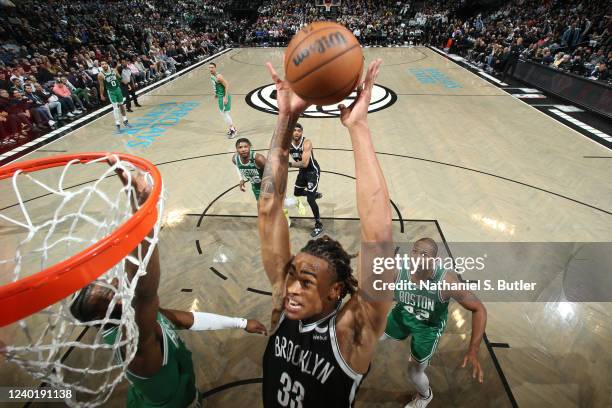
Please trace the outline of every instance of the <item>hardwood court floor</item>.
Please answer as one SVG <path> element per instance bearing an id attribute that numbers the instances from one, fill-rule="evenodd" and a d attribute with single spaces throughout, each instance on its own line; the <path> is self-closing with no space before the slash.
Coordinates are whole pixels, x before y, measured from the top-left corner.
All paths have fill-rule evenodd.
<path id="1" fill-rule="evenodd" d="M 397 93 L 397 103 L 370 115 L 369 124 L 394 205 L 394 238 L 405 243 L 425 235 L 448 244 L 451 251 L 456 243 L 517 242 L 612 242 L 610 161 L 582 158 L 609 155 L 605 148 L 546 116 L 426 48 L 364 49 L 367 62 L 380 56 L 384 61 L 378 83 Z M 224 136 L 225 128 L 212 95 L 206 65 L 140 98 L 142 105 L 129 119 L 143 128 L 138 133 L 114 135 L 112 115 L 107 115 L 28 156 L 45 157 L 57 151 L 119 151 L 144 156 L 159 166 L 167 190 L 166 221 L 160 240 L 163 274 L 160 290 L 161 305 L 269 320 L 269 286 L 261 268 L 256 227 L 256 206 L 250 191 L 240 193 L 230 160 L 235 144 Z M 428 372 L 435 397 L 430 406 L 512 406 L 511 398 L 524 407 L 612 406 L 612 385 L 609 368 L 612 364 L 612 309 L 609 303 L 558 303 L 563 297 L 557 280 L 541 291 L 539 302 L 487 302 L 488 314 L 487 334 L 491 349 L 482 343 L 480 354 L 485 371 L 485 384 L 477 385 L 459 365 L 469 342 L 471 317 L 455 304 L 450 307 L 448 327 Z M 260 361 L 266 339 L 236 331 L 182 334 L 193 353 L 198 385 L 209 407 L 260 406 Z M 301 121 L 323 171 L 319 189 L 325 196 L 319 201 L 327 232 L 353 251 L 357 251 L 359 227 L 355 205 L 354 170 L 350 141 L 338 119 L 305 118 Z M 282 70 L 282 49 L 235 49 L 216 59 L 219 71 L 229 80 L 233 97 L 232 116 L 242 136 L 250 138 L 255 149 L 266 150 L 277 117 L 254 109 L 244 101 L 248 92 L 272 82 L 263 66 L 267 60 Z M 405 373 L 409 354 L 408 343 L 385 342 L 379 346 L 372 368 L 357 397 L 357 407 L 398 407 L 406 403 L 414 391 Z M 294 251 L 306 242 L 312 221 L 295 218 L 291 231 Z M 572 254 L 559 250 L 540 264 L 567 265 Z M 538 279 L 537 268 L 516 269 L 517 277 Z M 4 364 L 0 368 L 1 384 L 9 384 L 13 374 Z M 149 125 L 165 117 L 164 132 L 151 133 Z M 125 384 L 116 391 L 109 407 L 124 400 Z M 444 81 L 423 80 L 423 72 L 444 75 Z M 1 194 L 0 207 L 15 204 L 13 199 Z M 588 274 L 583 281 L 594 287 L 599 282 Z M 85 173 L 74 178 L 74 183 L 91 178 Z M 0 243 L 11 235 L 0 229 Z M 44 199 L 35 207 L 45 212 Z M 562 279 L 563 267 L 554 272 Z M 38 193 L 25 191 L 26 199 Z M 169 112 L 183 112 L 168 119 Z"/>

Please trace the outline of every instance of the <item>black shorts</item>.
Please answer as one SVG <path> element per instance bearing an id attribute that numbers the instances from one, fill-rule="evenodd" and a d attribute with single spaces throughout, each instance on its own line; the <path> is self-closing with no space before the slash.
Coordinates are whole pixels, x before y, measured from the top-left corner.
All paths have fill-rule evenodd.
<path id="1" fill-rule="evenodd" d="M 320 172 L 313 170 L 306 171 L 300 170 L 297 177 L 295 184 L 294 191 L 294 196 L 304 196 L 310 193 L 315 193 L 317 192 L 320 176 Z"/>

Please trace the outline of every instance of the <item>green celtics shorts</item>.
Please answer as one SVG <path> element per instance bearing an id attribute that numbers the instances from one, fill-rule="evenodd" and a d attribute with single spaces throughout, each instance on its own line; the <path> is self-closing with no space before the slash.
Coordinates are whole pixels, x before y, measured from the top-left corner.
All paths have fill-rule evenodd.
<path id="1" fill-rule="evenodd" d="M 112 91 L 110 90 L 107 91 L 110 103 L 123 104 L 125 100 L 125 99 L 120 88 L 117 89 Z"/>
<path id="2" fill-rule="evenodd" d="M 227 95 L 227 100 L 228 98 L 227 104 L 223 104 L 223 96 L 219 96 L 217 97 L 218 101 L 218 106 L 220 111 L 223 112 L 229 112 L 231 109 L 231 95 Z"/>
<path id="3" fill-rule="evenodd" d="M 254 185 L 256 184 L 252 184 L 252 188 L 253 194 L 254 194 L 257 201 L 259 200 L 260 193 L 260 189 L 261 185 L 260 184 Z"/>
<path id="4" fill-rule="evenodd" d="M 444 328 L 440 328 L 414 324 L 412 319 L 408 318 L 409 312 L 400 307 L 395 306 L 388 315 L 385 331 L 386 335 L 395 340 L 404 340 L 411 335 L 410 343 L 411 355 L 417 362 L 422 363 L 430 359 L 433 355 L 436 349 Z"/>

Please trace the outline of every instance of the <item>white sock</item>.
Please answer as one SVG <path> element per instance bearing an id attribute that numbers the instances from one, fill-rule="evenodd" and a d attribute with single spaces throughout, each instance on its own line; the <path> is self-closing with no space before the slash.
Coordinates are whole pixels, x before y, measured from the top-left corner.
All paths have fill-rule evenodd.
<path id="1" fill-rule="evenodd" d="M 123 120 L 124 122 L 128 120 L 127 116 L 123 116 Z"/>
<path id="2" fill-rule="evenodd" d="M 420 363 L 412 361 L 409 366 L 409 376 L 414 385 L 421 396 L 425 397 L 429 396 L 430 390 L 429 381 L 427 375 L 425 374 L 425 370 L 428 366 L 428 362 Z"/>
<path id="3" fill-rule="evenodd" d="M 119 107 L 115 105 L 113 105 L 113 115 L 115 119 L 116 124 L 120 124 L 120 114 Z"/>
<path id="4" fill-rule="evenodd" d="M 230 114 L 230 112 L 226 111 L 227 112 L 222 112 L 225 123 L 231 127 L 233 127 L 233 123 Z"/>
<path id="5" fill-rule="evenodd" d="M 284 203 L 285 207 L 289 208 L 293 207 L 297 205 L 297 199 L 294 197 L 286 197 Z"/>

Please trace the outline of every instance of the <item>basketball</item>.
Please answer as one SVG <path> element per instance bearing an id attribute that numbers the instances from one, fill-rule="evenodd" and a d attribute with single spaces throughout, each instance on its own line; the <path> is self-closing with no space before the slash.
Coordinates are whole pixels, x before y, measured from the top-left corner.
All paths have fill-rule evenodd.
<path id="1" fill-rule="evenodd" d="M 295 93 L 307 102 L 317 105 L 330 105 L 340 102 L 355 89 L 361 76 L 364 60 L 363 54 L 360 44 L 354 35 L 342 25 L 330 22 L 315 22 L 310 24 L 296 34 L 289 43 L 285 53 L 284 66 L 286 79 Z"/>

